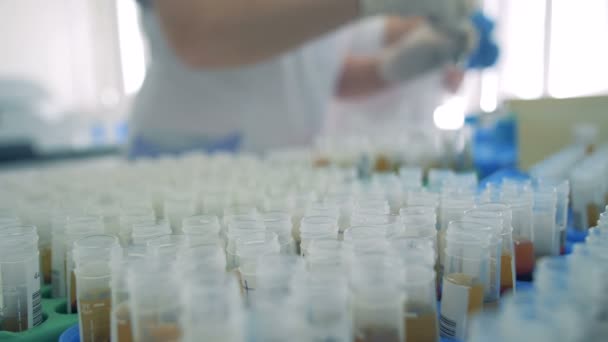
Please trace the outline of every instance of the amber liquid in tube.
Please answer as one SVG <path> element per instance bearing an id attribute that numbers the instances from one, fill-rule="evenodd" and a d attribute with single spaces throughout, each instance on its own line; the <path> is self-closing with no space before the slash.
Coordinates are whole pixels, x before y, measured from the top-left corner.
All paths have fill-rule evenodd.
<path id="1" fill-rule="evenodd" d="M 76 285 L 76 277 L 74 271 L 71 271 L 71 275 L 70 280 L 71 278 L 70 291 L 70 297 L 72 301 L 71 302 L 72 313 L 76 313 L 78 310 L 77 296 Z"/>
<path id="2" fill-rule="evenodd" d="M 469 287 L 468 308 L 466 313 L 470 314 L 478 312 L 483 309 L 484 297 L 484 289 L 482 284 L 478 284 L 473 282 L 473 278 L 468 275 L 459 273 L 454 273 L 445 277 L 445 280 L 455 285 Z"/>
<path id="3" fill-rule="evenodd" d="M 148 328 L 149 335 L 149 339 L 146 341 L 155 342 L 176 342 L 180 341 L 181 333 L 179 327 L 177 323 L 165 323 L 163 324 L 159 324 L 152 327 Z"/>
<path id="4" fill-rule="evenodd" d="M 512 261 L 512 256 L 508 254 L 504 254 L 501 256 L 501 260 L 500 291 L 501 295 L 508 291 L 512 290 L 514 286 L 513 282 Z"/>
<path id="5" fill-rule="evenodd" d="M 41 271 L 43 276 L 44 284 L 50 284 L 52 280 L 52 254 L 51 247 L 47 246 L 40 250 L 40 263 Z"/>
<path id="6" fill-rule="evenodd" d="M 114 314 L 115 316 L 115 321 L 117 325 L 117 342 L 133 342 L 132 328 L 130 318 L 130 314 L 128 306 L 125 304 L 121 304 L 116 310 Z"/>
<path id="7" fill-rule="evenodd" d="M 433 311 L 429 310 L 427 312 L 421 313 L 406 313 L 405 323 L 406 341 L 411 342 L 435 342 L 439 341 L 438 324 L 437 314 Z"/>
<path id="8" fill-rule="evenodd" d="M 361 330 L 357 335 L 354 342 L 401 342 L 399 331 L 397 329 L 384 327 L 370 327 Z"/>
<path id="9" fill-rule="evenodd" d="M 587 223 L 588 227 L 592 227 L 596 226 L 599 220 L 600 216 L 600 210 L 598 206 L 592 203 L 587 205 L 587 218 L 588 222 Z"/>
<path id="10" fill-rule="evenodd" d="M 28 329 L 28 319 L 27 313 L 19 316 L 5 316 L 3 321 L 0 324 L 0 331 L 16 332 L 20 332 L 24 331 Z"/>
<path id="11" fill-rule="evenodd" d="M 535 256 L 534 247 L 533 243 L 529 240 L 525 238 L 519 237 L 514 237 L 514 245 L 516 265 L 516 274 L 518 280 L 531 280 L 532 274 L 534 269 L 535 261 Z"/>
<path id="12" fill-rule="evenodd" d="M 111 302 L 110 293 L 103 291 L 104 292 L 99 292 L 87 294 L 79 302 L 79 316 L 82 328 L 82 332 L 81 341 L 86 342 L 110 341 L 111 337 L 111 331 L 110 327 L 111 321 Z"/>

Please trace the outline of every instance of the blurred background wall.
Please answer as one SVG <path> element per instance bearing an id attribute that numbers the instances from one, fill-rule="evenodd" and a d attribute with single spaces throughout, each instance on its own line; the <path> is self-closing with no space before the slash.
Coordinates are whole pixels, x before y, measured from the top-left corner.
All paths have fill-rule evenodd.
<path id="1" fill-rule="evenodd" d="M 136 3 L 131 0 L 2 0 L 0 6 L 0 94 L 28 93 L 27 89 L 11 87 L 12 80 L 28 81 L 49 94 L 33 106 L 22 106 L 0 102 L 0 143 L 24 136 L 32 137 L 41 149 L 66 148 L 82 148 L 101 145 L 116 145 L 124 141 L 126 129 L 125 123 L 130 101 L 141 85 L 145 76 L 146 56 L 144 40 L 139 30 Z M 522 124 L 551 120 L 556 127 L 567 128 L 582 107 L 598 115 L 597 120 L 604 123 L 603 96 L 608 93 L 608 43 L 608 0 L 536 0 L 532 1 L 510 0 L 485 0 L 483 10 L 497 21 L 497 36 L 502 52 L 499 64 L 491 70 L 469 75 L 467 82 L 467 95 L 473 104 L 485 112 L 493 112 L 507 100 L 522 117 Z M 558 139 L 540 139 L 535 146 L 539 152 L 526 157 L 525 165 L 543 153 L 556 150 L 563 141 Z M 594 96 L 590 102 L 571 102 L 584 107 L 569 106 L 562 99 Z M 532 132 L 534 128 L 522 127 L 523 132 Z M 526 147 L 526 140 L 522 140 L 522 148 Z"/>

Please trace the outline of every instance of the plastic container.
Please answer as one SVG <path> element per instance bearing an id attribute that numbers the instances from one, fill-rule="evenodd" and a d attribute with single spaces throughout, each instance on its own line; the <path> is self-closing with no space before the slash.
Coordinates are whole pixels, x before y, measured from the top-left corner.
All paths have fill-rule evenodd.
<path id="1" fill-rule="evenodd" d="M 146 251 L 149 256 L 153 257 L 162 261 L 171 261 L 176 259 L 179 250 L 185 248 L 187 244 L 187 238 L 183 235 L 164 235 L 166 236 L 161 236 L 147 242 Z"/>
<path id="2" fill-rule="evenodd" d="M 131 241 L 132 245 L 139 246 L 146 246 L 148 241 L 153 240 L 159 237 L 168 235 L 172 234 L 172 230 L 167 221 L 162 220 L 157 223 L 148 222 L 150 223 L 141 222 L 132 224 Z"/>
<path id="3" fill-rule="evenodd" d="M 182 305 L 184 309 L 180 319 L 182 335 L 180 340 L 185 342 L 208 341 L 246 342 L 245 313 L 236 282 L 232 277 L 226 279 L 220 288 L 213 288 L 197 286 L 186 286 L 182 298 Z"/>
<path id="4" fill-rule="evenodd" d="M 76 277 L 80 336 L 82 342 L 108 341 L 111 337 L 111 328 L 112 296 L 110 287 L 111 271 L 109 264 L 105 261 L 99 262 L 79 263 L 74 272 Z"/>
<path id="5" fill-rule="evenodd" d="M 163 206 L 164 212 L 164 217 L 169 223 L 174 234 L 182 234 L 182 220 L 186 217 L 195 215 L 197 206 L 194 198 L 190 193 L 186 192 L 178 193 L 180 192 L 172 191 L 169 193 L 165 194 L 165 198 Z"/>
<path id="6" fill-rule="evenodd" d="M 134 341 L 155 341 L 178 340 L 182 334 L 179 319 L 180 306 L 179 295 L 179 288 L 167 266 L 160 263 L 152 263 L 146 259 L 141 262 L 133 265 L 128 276 L 128 280 L 130 316 Z"/>
<path id="7" fill-rule="evenodd" d="M 572 205 L 575 230 L 586 231 L 587 229 L 596 225 L 598 221 L 601 208 L 605 205 L 604 200 L 604 195 L 599 191 L 597 186 L 598 180 L 595 179 L 592 171 L 587 167 L 580 166 L 573 171 L 570 177 L 572 188 Z"/>
<path id="8" fill-rule="evenodd" d="M 41 284 L 40 273 L 40 262 L 38 248 L 38 237 L 35 226 L 17 226 L 15 227 L 7 227 L 0 229 L 0 278 L 1 282 L 0 293 L 3 308 L 0 312 L 0 330 L 15 332 L 21 332 L 35 327 L 41 324 L 43 320 L 40 289 Z"/>
<path id="9" fill-rule="evenodd" d="M 404 330 L 403 315 L 405 297 L 404 299 L 403 291 L 395 277 L 400 277 L 399 273 L 394 273 L 384 276 L 385 282 L 381 283 L 375 282 L 372 277 L 369 282 L 358 280 L 353 285 L 353 302 L 352 306 L 355 341 L 360 342 L 384 341 L 389 342 L 399 342 L 404 340 L 406 333 Z"/>
<path id="10" fill-rule="evenodd" d="M 484 226 L 473 230 L 486 234 L 489 238 L 490 264 L 490 282 L 485 289 L 485 296 L 484 301 L 488 304 L 498 304 L 498 298 L 500 293 L 501 277 L 502 255 L 503 243 L 502 239 L 503 225 L 503 219 L 500 213 L 484 211 L 475 209 L 466 212 L 462 221 L 478 223 Z"/>
<path id="11" fill-rule="evenodd" d="M 78 342 L 78 314 L 66 314 L 66 303 L 65 299 L 51 299 L 52 289 L 50 286 L 44 286 L 41 291 L 42 314 L 43 322 L 39 325 L 31 329 L 19 333 L 15 332 L 0 331 L 0 340 L 14 342 L 56 342 L 65 330 L 74 325 L 75 335 Z"/>
<path id="12" fill-rule="evenodd" d="M 308 270 L 312 272 L 319 271 L 325 271 L 339 273 L 344 273 L 348 271 L 349 265 L 346 264 L 344 253 L 343 242 L 335 239 L 328 239 L 324 240 L 314 240 L 310 242 L 305 259 Z"/>
<path id="13" fill-rule="evenodd" d="M 516 291 L 516 275 L 515 252 L 513 238 L 512 216 L 512 212 L 509 206 L 503 203 L 484 203 L 476 206 L 476 211 L 481 211 L 489 214 L 502 220 L 502 230 L 501 232 L 502 244 L 500 274 L 500 291 L 501 295 L 509 291 Z"/>
<path id="14" fill-rule="evenodd" d="M 518 280 L 530 280 L 534 269 L 535 259 L 534 235 L 533 226 L 533 205 L 532 198 L 526 195 L 517 197 L 512 196 L 508 197 L 503 197 L 504 201 L 509 205 L 512 211 L 512 217 L 513 235 L 516 269 L 516 275 Z"/>
<path id="15" fill-rule="evenodd" d="M 305 256 L 307 252 L 307 248 L 311 241 L 315 240 L 330 239 L 337 239 L 339 230 L 336 218 L 323 216 L 309 216 L 302 219 L 300 230 L 300 236 L 301 240 L 300 245 L 300 251 L 303 256 Z"/>
<path id="16" fill-rule="evenodd" d="M 290 255 L 296 254 L 296 248 L 293 236 L 293 227 L 292 218 L 290 214 L 286 212 L 274 211 L 276 212 L 267 212 L 262 215 L 262 218 L 267 231 L 277 234 L 281 248 L 281 254 Z"/>
<path id="17" fill-rule="evenodd" d="M 155 213 L 153 209 L 149 207 L 144 205 L 137 206 L 123 207 L 120 217 L 119 216 L 120 230 L 119 237 L 122 245 L 127 246 L 131 244 L 131 238 L 132 228 L 134 224 L 155 224 L 156 220 Z"/>
<path id="18" fill-rule="evenodd" d="M 484 225 L 469 222 L 451 221 L 446 236 L 446 260 L 443 278 L 441 315 L 440 322 L 440 336 L 462 340 L 466 337 L 468 321 L 472 315 L 482 310 L 484 299 L 485 288 L 489 282 L 490 272 L 489 273 L 490 255 L 489 247 L 490 243 L 490 236 L 478 232 Z"/>
<path id="19" fill-rule="evenodd" d="M 534 221 L 533 225 L 534 237 L 535 257 L 540 258 L 546 256 L 558 256 L 560 253 L 560 231 L 556 224 L 557 210 L 557 191 L 553 188 L 537 190 L 534 195 L 534 205 L 533 209 Z"/>
<path id="20" fill-rule="evenodd" d="M 564 255 L 566 241 L 567 241 L 566 233 L 568 225 L 569 219 L 568 215 L 569 211 L 570 197 L 570 183 L 568 180 L 558 181 L 553 181 L 545 179 L 536 179 L 537 184 L 537 188 L 546 190 L 547 189 L 555 189 L 557 197 L 556 218 L 555 223 L 560 235 L 560 253 Z"/>
<path id="21" fill-rule="evenodd" d="M 280 246 L 277 235 L 271 232 L 261 232 L 242 236 L 237 239 L 236 244 L 237 265 L 241 280 L 242 289 L 246 292 L 256 289 L 257 279 L 257 263 L 262 256 L 269 255 L 279 254 L 280 250 Z"/>
<path id="22" fill-rule="evenodd" d="M 439 341 L 436 288 L 435 283 L 435 273 L 433 268 L 424 265 L 406 264 L 404 283 L 405 297 L 404 314 L 404 321 L 405 341 L 430 341 Z"/>
<path id="23" fill-rule="evenodd" d="M 225 245 L 220 236 L 221 227 L 218 218 L 212 215 L 202 215 L 198 216 L 195 216 L 184 218 L 182 224 L 182 230 L 186 237 L 188 246 L 215 244 L 222 246 Z"/>
<path id="24" fill-rule="evenodd" d="M 352 325 L 352 318 L 350 315 L 350 298 L 346 282 L 339 278 L 334 274 L 323 273 L 323 274 L 316 273 L 311 275 L 306 288 L 302 292 L 304 312 L 306 312 L 307 329 L 310 333 L 310 341 L 340 341 L 349 342 L 354 340 Z"/>

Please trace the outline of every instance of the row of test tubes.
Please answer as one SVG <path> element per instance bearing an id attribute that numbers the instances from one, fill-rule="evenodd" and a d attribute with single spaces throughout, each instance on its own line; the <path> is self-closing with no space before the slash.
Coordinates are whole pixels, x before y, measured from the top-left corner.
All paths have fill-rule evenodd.
<path id="1" fill-rule="evenodd" d="M 195 156 L 177 159 L 50 170 L 2 177 L 0 184 L 16 201 L 2 204 L 9 222 L 14 211 L 16 221 L 5 225 L 34 224 L 38 240 L 32 243 L 32 251 L 40 252 L 42 282 L 51 282 L 54 297 L 67 297 L 66 312 L 78 312 L 82 341 L 187 341 L 224 339 L 228 340 L 377 341 L 437 341 L 439 336 L 465 338 L 471 317 L 481 311 L 494 309 L 503 293 L 515 291 L 515 279 L 531 276 L 535 258 L 561 253 L 567 215 L 568 183 L 554 183 L 542 180 L 490 184 L 479 194 L 475 174 L 456 174 L 446 170 L 430 170 L 427 187 L 422 187 L 422 169 L 404 168 L 397 174 L 374 175 L 368 182 L 357 179 L 354 169 L 318 169 L 298 163 L 241 156 Z M 436 304 L 440 297 L 442 302 L 440 311 Z"/>
<path id="2" fill-rule="evenodd" d="M 608 335 L 608 296 L 606 295 L 608 287 L 608 252 L 608 213 L 604 212 L 597 223 L 591 228 L 585 242 L 574 246 L 572 254 L 567 256 L 542 258 L 536 263 L 534 290 L 506 298 L 502 310 L 477 316 L 471 326 L 470 341 L 475 342 L 489 341 L 506 342 L 527 340 L 543 342 L 555 341 L 566 342 L 589 341 L 604 341 Z"/>

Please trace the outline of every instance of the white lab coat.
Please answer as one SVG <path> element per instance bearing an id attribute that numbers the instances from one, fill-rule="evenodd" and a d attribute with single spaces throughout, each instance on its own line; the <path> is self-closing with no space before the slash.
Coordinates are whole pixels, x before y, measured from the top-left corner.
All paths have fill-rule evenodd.
<path id="1" fill-rule="evenodd" d="M 188 149 L 234 133 L 242 136 L 242 150 L 259 152 L 278 147 L 305 145 L 310 144 L 321 129 L 324 116 L 332 99 L 343 61 L 350 45 L 350 39 L 357 36 L 356 29 L 351 27 L 325 36 L 294 51 L 260 64 L 224 70 L 193 70 L 180 63 L 165 40 L 156 16 L 152 10 L 144 9 L 142 13 L 142 26 L 147 38 L 151 60 L 143 86 L 135 101 L 130 125 L 132 141 L 137 137 L 171 149 Z"/>

